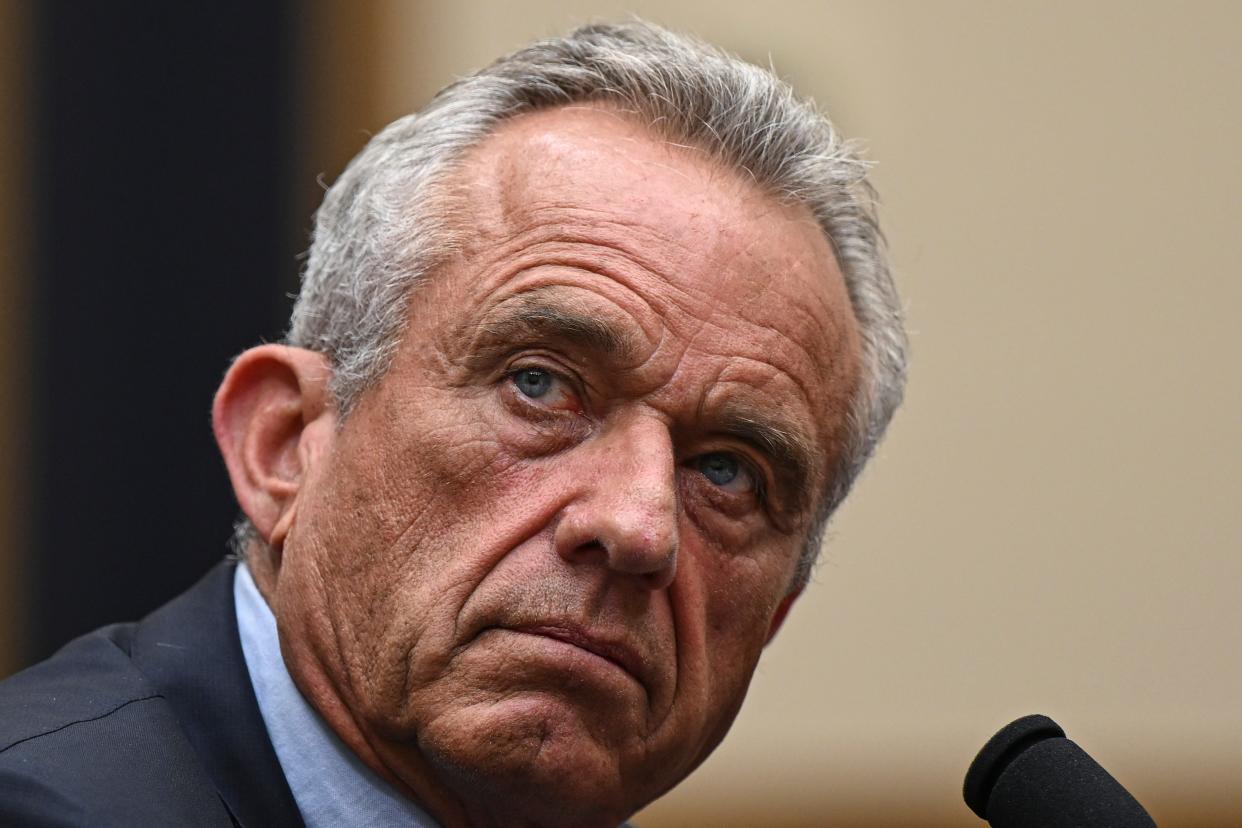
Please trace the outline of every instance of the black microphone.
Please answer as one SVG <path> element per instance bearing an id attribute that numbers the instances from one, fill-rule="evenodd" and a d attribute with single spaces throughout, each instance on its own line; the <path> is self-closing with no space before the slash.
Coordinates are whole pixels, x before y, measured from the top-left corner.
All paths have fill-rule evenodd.
<path id="1" fill-rule="evenodd" d="M 1066 735 L 1054 721 L 1044 715 L 1029 715 L 1008 724 L 987 742 L 971 764 L 964 781 L 964 797 L 971 810 L 995 828 L 1157 828 L 1151 817 L 1124 787 Z"/>

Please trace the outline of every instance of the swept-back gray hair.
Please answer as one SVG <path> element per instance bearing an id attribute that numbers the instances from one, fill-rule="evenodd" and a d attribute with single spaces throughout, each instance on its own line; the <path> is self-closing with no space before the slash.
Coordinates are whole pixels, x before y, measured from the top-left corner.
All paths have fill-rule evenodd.
<path id="1" fill-rule="evenodd" d="M 326 353 L 335 368 L 330 388 L 344 418 L 361 393 L 384 375 L 407 323 L 408 296 L 449 252 L 455 228 L 445 199 L 457 161 L 505 120 L 521 113 L 562 105 L 601 102 L 632 112 L 669 140 L 696 145 L 781 199 L 811 209 L 836 252 L 862 335 L 863 383 L 851 409 L 849 445 L 820 508 L 799 569 L 797 585 L 804 583 L 816 558 L 827 518 L 846 493 L 885 429 L 903 393 L 906 341 L 883 242 L 874 214 L 874 194 L 866 179 L 867 166 L 812 104 L 797 99 L 788 85 L 771 73 L 699 41 L 646 23 L 584 26 L 565 37 L 534 43 L 443 89 L 422 112 L 402 117 L 373 138 L 329 190 L 318 213 L 300 294 L 294 307 L 288 343 Z"/>

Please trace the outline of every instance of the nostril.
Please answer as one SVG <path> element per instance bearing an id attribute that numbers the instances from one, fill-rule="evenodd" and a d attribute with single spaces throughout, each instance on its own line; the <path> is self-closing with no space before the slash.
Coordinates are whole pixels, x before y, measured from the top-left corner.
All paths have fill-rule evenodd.
<path id="1" fill-rule="evenodd" d="M 677 564 L 677 543 L 664 539 L 657 540 L 644 537 L 641 542 L 617 545 L 607 549 L 607 565 L 614 571 L 640 577 L 641 581 L 650 588 L 659 589 L 671 583 Z"/>
<path id="2" fill-rule="evenodd" d="M 673 551 L 662 566 L 644 574 L 643 577 L 648 588 L 652 590 L 659 590 L 664 589 L 671 585 L 676 576 L 677 564 L 677 553 Z"/>
<path id="3" fill-rule="evenodd" d="M 580 545 L 580 550 L 590 552 L 597 552 L 606 556 L 608 551 L 607 547 L 603 541 L 597 538 L 594 538 Z"/>
<path id="4" fill-rule="evenodd" d="M 570 557 L 577 561 L 604 564 L 608 562 L 608 550 L 602 541 L 598 538 L 591 538 L 577 544 L 570 553 Z"/>
<path id="5" fill-rule="evenodd" d="M 618 516 L 624 514 L 615 510 L 576 510 L 566 515 L 556 530 L 555 544 L 561 558 L 573 566 L 592 566 L 633 577 L 647 589 L 663 589 L 672 582 L 677 563 L 678 541 L 676 534 L 657 530 L 649 526 L 639 526 Z"/>

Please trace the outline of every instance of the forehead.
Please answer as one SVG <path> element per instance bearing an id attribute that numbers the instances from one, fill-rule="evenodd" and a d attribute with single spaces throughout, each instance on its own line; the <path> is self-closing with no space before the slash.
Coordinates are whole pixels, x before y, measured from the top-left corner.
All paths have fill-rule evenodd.
<path id="1" fill-rule="evenodd" d="M 681 392 L 726 403 L 730 385 L 773 391 L 773 404 L 796 405 L 822 441 L 835 442 L 859 376 L 858 332 L 843 280 L 827 239 L 806 207 L 782 203 L 739 172 L 728 169 L 701 150 L 660 139 L 628 113 L 593 107 L 568 107 L 515 116 L 466 156 L 456 181 L 462 250 L 439 285 L 454 296 L 439 307 L 449 307 L 466 329 L 535 292 L 558 296 L 585 312 L 625 319 L 637 344 L 637 359 L 669 389 L 678 376 L 687 380 Z"/>

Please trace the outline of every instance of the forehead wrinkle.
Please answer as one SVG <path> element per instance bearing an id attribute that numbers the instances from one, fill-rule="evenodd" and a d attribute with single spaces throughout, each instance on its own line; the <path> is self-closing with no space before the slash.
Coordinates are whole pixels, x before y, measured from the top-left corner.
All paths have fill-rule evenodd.
<path id="1" fill-rule="evenodd" d="M 613 204 L 598 206 L 546 198 L 544 193 L 525 194 L 519 206 L 489 217 L 493 223 L 477 222 L 470 241 L 462 245 L 464 258 L 494 263 L 549 254 L 555 257 L 572 256 L 575 248 L 583 248 L 578 257 L 584 262 L 590 262 L 601 253 L 620 258 L 623 263 L 621 269 L 611 268 L 599 273 L 634 289 L 629 280 L 619 277 L 629 268 L 636 267 L 649 274 L 660 276 L 671 288 L 680 289 L 661 276 L 673 263 L 666 257 L 651 257 L 650 250 L 677 249 L 687 256 L 694 255 L 677 237 L 633 217 L 620 213 Z M 496 196 L 481 206 L 479 212 L 494 208 L 508 188 L 498 186 Z M 580 265 L 589 270 L 599 269 L 588 265 Z"/>
<path id="2" fill-rule="evenodd" d="M 635 327 L 634 331 L 608 326 L 620 338 L 618 352 L 639 352 L 638 339 L 651 339 L 653 349 L 665 342 L 671 320 L 681 316 L 698 317 L 693 308 L 702 294 L 685 288 L 662 274 L 670 265 L 645 255 L 644 244 L 615 231 L 637 230 L 660 239 L 658 231 L 616 220 L 599 220 L 588 229 L 560 223 L 539 224 L 488 250 L 481 268 L 488 290 L 502 292 L 506 283 L 527 278 L 552 282 L 521 291 L 528 297 L 541 296 L 591 322 L 598 322 L 599 309 L 573 295 L 580 290 L 591 291 L 590 280 L 596 277 L 621 287 L 624 298 L 607 291 L 599 295 L 607 302 L 617 307 Z M 550 269 L 545 277 L 539 274 L 546 267 L 578 272 L 571 280 L 562 281 L 560 274 Z M 661 290 L 652 291 L 650 281 L 660 284 Z"/>
<path id="3" fill-rule="evenodd" d="M 555 204 L 526 204 L 522 222 L 512 221 L 503 230 L 506 246 L 516 250 L 524 250 L 550 244 L 576 245 L 618 253 L 627 261 L 652 274 L 660 274 L 672 264 L 665 258 L 653 258 L 649 251 L 665 248 L 680 250 L 686 255 L 693 255 L 694 251 L 686 249 L 678 238 L 630 217 L 618 214 L 611 205 L 597 208 L 581 205 Z"/>
<path id="4" fill-rule="evenodd" d="M 687 313 L 695 322 L 693 330 L 684 332 L 681 347 L 681 357 L 693 350 L 710 354 L 717 351 L 718 339 L 726 342 L 736 340 L 736 333 L 720 320 L 740 319 L 765 332 L 764 347 L 752 355 L 735 354 L 729 358 L 735 363 L 755 363 L 778 372 L 792 382 L 808 405 L 813 408 L 813 378 L 825 375 L 823 361 L 817 354 L 816 349 L 797 337 L 784 332 L 762 320 L 753 318 L 721 301 L 712 292 L 711 299 L 699 299 L 711 308 L 711 312 L 705 314 Z M 782 358 L 781 342 L 791 350 L 786 356 L 790 364 L 783 369 L 774 364 L 772 360 Z M 799 370 L 799 355 L 811 371 Z"/>

